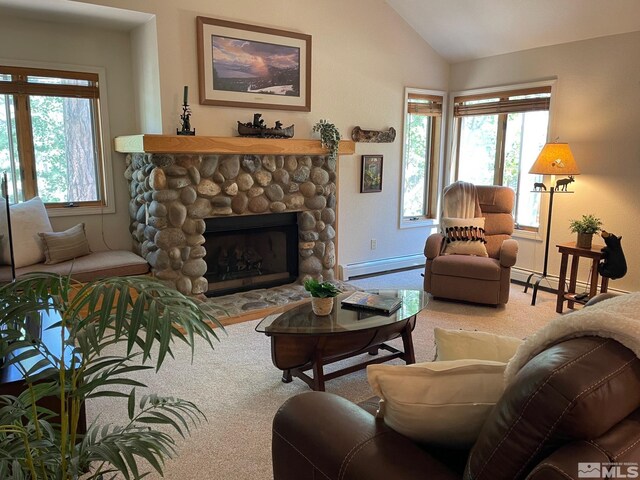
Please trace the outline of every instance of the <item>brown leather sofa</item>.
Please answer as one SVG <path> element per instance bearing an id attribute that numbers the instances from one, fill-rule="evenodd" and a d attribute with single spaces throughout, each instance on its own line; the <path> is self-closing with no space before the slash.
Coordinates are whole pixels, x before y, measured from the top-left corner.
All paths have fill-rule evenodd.
<path id="1" fill-rule="evenodd" d="M 516 262 L 518 247 L 517 241 L 511 238 L 514 226 L 512 212 L 516 195 L 510 187 L 492 186 L 476 186 L 477 194 L 481 212 L 480 216 L 485 217 L 485 235 L 488 258 L 468 255 L 440 255 L 443 249 L 444 235 L 437 233 L 430 235 L 426 242 L 424 252 L 426 259 L 424 282 L 424 290 L 436 297 L 492 305 L 507 304 L 509 297 L 511 268 Z"/>
<path id="2" fill-rule="evenodd" d="M 596 337 L 582 337 L 561 342 L 546 349 L 527 363 L 507 389 L 485 423 L 478 439 L 471 450 L 452 450 L 416 443 L 391 429 L 373 415 L 377 402 L 365 402 L 359 406 L 341 397 L 326 392 L 308 392 L 289 399 L 276 414 L 273 423 L 272 447 L 274 480 L 431 480 L 454 479 L 479 480 L 554 480 L 578 478 L 578 462 L 602 463 L 619 462 L 620 474 L 640 460 L 640 360 L 630 350 L 613 340 Z"/>

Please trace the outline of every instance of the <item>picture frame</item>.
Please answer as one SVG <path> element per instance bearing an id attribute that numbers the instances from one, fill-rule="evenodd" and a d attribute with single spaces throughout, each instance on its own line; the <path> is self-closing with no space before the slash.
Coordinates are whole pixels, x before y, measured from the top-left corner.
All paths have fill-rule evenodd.
<path id="1" fill-rule="evenodd" d="M 382 192 L 383 165 L 383 155 L 362 155 L 361 168 L 361 185 L 360 192 L 363 193 Z"/>
<path id="2" fill-rule="evenodd" d="M 199 87 L 199 102 L 203 105 L 299 111 L 311 112 L 311 58 L 312 36 L 306 34 L 198 16 L 196 20 Z"/>

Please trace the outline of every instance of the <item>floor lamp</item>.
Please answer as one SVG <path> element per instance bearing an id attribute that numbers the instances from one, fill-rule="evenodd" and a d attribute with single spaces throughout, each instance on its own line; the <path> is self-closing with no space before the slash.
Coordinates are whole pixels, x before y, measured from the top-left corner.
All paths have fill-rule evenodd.
<path id="1" fill-rule="evenodd" d="M 548 258 L 552 215 L 554 195 L 558 193 L 574 193 L 567 189 L 568 184 L 574 181 L 574 176 L 580 173 L 568 143 L 546 143 L 529 172 L 531 174 L 558 176 L 556 175 L 568 175 L 568 178 L 562 178 L 555 181 L 555 186 L 550 186 L 547 191 L 545 184 L 539 183 L 534 184 L 534 190 L 536 193 L 549 194 L 549 202 L 545 245 L 543 270 L 541 274 L 535 273 L 530 274 L 526 282 L 524 292 L 526 293 L 530 285 L 531 279 L 535 276 L 539 277 L 533 286 L 532 300 L 531 305 L 535 305 L 538 290 L 540 282 L 547 277 Z"/>
<path id="2" fill-rule="evenodd" d="M 8 240 L 10 259 L 11 273 L 12 281 L 16 281 L 15 265 L 13 239 L 11 221 L 11 216 L 10 203 L 8 189 L 7 173 L 4 171 L 1 183 L 0 188 L 3 199 L 4 198 L 5 202 L 7 225 Z"/>

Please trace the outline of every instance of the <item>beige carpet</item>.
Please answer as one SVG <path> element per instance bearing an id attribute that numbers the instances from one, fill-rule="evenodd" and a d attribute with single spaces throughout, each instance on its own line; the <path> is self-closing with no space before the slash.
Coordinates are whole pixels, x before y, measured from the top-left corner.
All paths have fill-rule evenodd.
<path id="1" fill-rule="evenodd" d="M 278 408 L 290 396 L 307 391 L 308 387 L 300 379 L 288 384 L 281 383 L 279 371 L 272 365 L 268 338 L 254 331 L 257 320 L 228 326 L 227 333 L 212 352 L 202 341 L 198 344 L 192 365 L 190 353 L 179 345 L 175 360 L 168 359 L 158 374 L 146 372 L 138 376 L 150 386 L 150 392 L 181 397 L 195 402 L 208 417 L 208 423 L 202 425 L 184 440 L 179 439 L 179 455 L 167 463 L 164 474 L 166 479 L 266 480 L 271 478 L 271 421 Z M 522 286 L 512 285 L 510 302 L 507 306 L 496 308 L 432 300 L 418 318 L 414 339 L 417 361 L 430 361 L 434 354 L 432 330 L 434 326 L 486 331 L 521 337 L 527 336 L 555 317 L 555 295 L 539 292 L 536 306 L 530 306 L 531 292 L 524 294 Z M 356 373 L 327 382 L 326 390 L 356 401 L 371 397 L 364 370 Z M 350 282 L 362 288 L 390 287 L 395 288 L 421 288 L 420 269 Z M 90 422 L 100 413 L 100 422 L 125 423 L 127 415 L 126 402 L 116 399 L 100 399 L 88 402 L 87 411 Z M 154 474 L 146 478 L 161 478 Z"/>

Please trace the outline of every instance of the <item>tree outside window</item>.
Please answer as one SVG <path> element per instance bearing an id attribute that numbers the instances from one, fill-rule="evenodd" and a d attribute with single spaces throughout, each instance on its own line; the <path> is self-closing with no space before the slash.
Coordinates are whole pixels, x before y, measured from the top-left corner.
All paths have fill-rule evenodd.
<path id="1" fill-rule="evenodd" d="M 514 209 L 516 228 L 528 230 L 537 230 L 539 226 L 539 208 L 540 196 L 531 192 L 533 183 L 541 178 L 527 174 L 546 141 L 548 134 L 551 86 L 542 87 L 515 89 L 503 92 L 460 94 L 454 99 L 455 137 L 456 149 L 455 153 L 456 179 L 480 185 L 502 185 L 511 187 L 516 193 L 516 201 Z"/>
<path id="2" fill-rule="evenodd" d="M 48 207 L 74 205 L 104 205 L 104 187 L 98 116 L 99 103 L 98 78 L 96 74 L 0 66 L 0 169 L 8 173 L 10 200 L 16 203 L 39 195 Z"/>
<path id="3" fill-rule="evenodd" d="M 436 207 L 437 203 L 439 172 L 441 161 L 442 108 L 444 101 L 444 93 L 418 89 L 411 89 L 407 88 L 405 92 L 405 116 L 402 173 L 401 216 L 401 225 L 419 224 L 422 220 L 433 219 L 437 216 Z"/>

